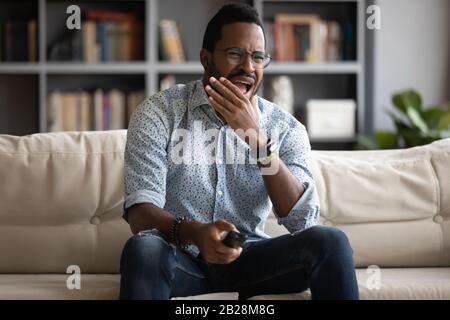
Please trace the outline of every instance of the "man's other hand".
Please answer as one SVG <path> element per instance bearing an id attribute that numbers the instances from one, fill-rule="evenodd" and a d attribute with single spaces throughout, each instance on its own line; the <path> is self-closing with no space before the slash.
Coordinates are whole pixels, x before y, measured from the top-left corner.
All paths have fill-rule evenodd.
<path id="1" fill-rule="evenodd" d="M 239 257 L 242 251 L 242 248 L 231 248 L 222 243 L 222 234 L 227 231 L 238 231 L 234 225 L 224 220 L 220 220 L 210 223 L 197 223 L 191 227 L 192 237 L 193 242 L 199 249 L 204 260 L 209 263 L 226 264 L 230 263 Z"/>

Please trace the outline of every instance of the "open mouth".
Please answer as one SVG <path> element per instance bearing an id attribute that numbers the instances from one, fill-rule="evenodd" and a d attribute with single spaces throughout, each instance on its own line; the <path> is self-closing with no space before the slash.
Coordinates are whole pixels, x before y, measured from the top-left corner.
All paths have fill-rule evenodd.
<path id="1" fill-rule="evenodd" d="M 235 77 L 229 80 L 235 85 L 236 86 L 237 86 L 242 93 L 245 94 L 249 93 L 252 87 L 253 87 L 254 81 L 253 79 L 245 77 Z"/>

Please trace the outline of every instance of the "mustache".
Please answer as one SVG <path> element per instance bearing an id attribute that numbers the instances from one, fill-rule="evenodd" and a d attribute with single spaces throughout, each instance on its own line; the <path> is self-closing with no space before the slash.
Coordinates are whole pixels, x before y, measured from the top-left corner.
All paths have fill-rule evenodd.
<path id="1" fill-rule="evenodd" d="M 256 81 L 256 76 L 254 74 L 250 74 L 243 72 L 239 72 L 228 76 L 227 78 L 229 79 L 233 77 L 240 76 L 251 78 Z"/>

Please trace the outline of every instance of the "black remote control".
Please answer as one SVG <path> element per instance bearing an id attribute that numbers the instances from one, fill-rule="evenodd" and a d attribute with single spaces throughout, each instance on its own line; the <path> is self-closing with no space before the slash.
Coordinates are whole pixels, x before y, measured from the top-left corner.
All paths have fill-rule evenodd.
<path id="1" fill-rule="evenodd" d="M 232 231 L 230 231 L 225 237 L 222 241 L 226 246 L 234 248 L 242 247 L 243 242 L 247 239 L 247 236 L 244 234 L 238 232 Z"/>

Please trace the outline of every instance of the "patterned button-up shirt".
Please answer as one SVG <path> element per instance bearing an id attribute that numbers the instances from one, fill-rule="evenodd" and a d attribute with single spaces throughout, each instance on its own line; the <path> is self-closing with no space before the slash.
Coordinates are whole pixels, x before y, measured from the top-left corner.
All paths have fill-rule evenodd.
<path id="1" fill-rule="evenodd" d="M 220 119 L 209 104 L 202 82 L 198 80 L 184 85 L 178 85 L 153 95 L 142 102 L 133 115 L 129 124 L 125 154 L 125 188 L 124 219 L 128 220 L 126 209 L 137 203 L 151 203 L 177 216 L 182 215 L 199 222 L 210 222 L 223 219 L 233 223 L 239 231 L 254 239 L 269 238 L 265 231 L 265 222 L 272 209 L 272 204 L 259 169 L 251 153 L 247 151 L 251 148 L 229 126 Z M 284 225 L 292 234 L 317 224 L 319 217 L 319 201 L 311 170 L 310 145 L 305 127 L 292 116 L 265 99 L 258 97 L 259 118 L 260 126 L 272 140 L 278 141 L 278 153 L 280 158 L 291 172 L 305 187 L 305 191 L 286 217 L 280 217 L 274 212 L 279 224 Z M 197 252 L 195 247 L 190 249 L 193 254 Z"/>

